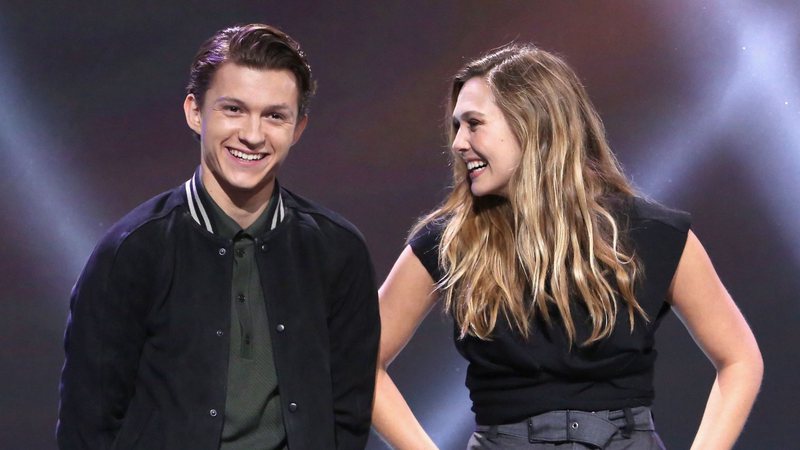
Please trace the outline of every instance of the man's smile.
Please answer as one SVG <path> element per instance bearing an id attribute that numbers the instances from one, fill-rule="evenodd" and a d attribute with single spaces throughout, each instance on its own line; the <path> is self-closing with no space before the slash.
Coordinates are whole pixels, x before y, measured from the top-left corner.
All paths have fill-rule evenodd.
<path id="1" fill-rule="evenodd" d="M 242 151 L 228 147 L 225 147 L 231 155 L 239 159 L 246 161 L 257 161 L 263 159 L 267 154 L 255 153 L 246 153 Z"/>

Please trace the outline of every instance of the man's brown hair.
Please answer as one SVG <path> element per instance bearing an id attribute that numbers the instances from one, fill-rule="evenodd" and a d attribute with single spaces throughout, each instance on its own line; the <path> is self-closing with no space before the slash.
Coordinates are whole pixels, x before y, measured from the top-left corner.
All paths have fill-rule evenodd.
<path id="1" fill-rule="evenodd" d="M 311 69 L 304 53 L 297 42 L 284 32 L 272 26 L 261 24 L 236 25 L 235 26 L 218 31 L 201 46 L 193 61 L 186 92 L 195 96 L 198 105 L 202 105 L 205 94 L 208 90 L 216 70 L 225 62 L 229 62 L 256 69 L 289 70 L 295 75 L 299 90 L 298 107 L 298 117 L 302 117 L 308 113 L 308 105 L 316 89 L 316 82 L 312 77 Z"/>

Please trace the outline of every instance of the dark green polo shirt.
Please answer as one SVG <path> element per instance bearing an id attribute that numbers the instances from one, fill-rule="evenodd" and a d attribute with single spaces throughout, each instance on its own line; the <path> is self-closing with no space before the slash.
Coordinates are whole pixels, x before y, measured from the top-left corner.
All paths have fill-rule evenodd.
<path id="1" fill-rule="evenodd" d="M 233 241 L 234 253 L 231 299 L 230 349 L 225 414 L 220 450 L 270 450 L 286 448 L 286 434 L 283 422 L 274 358 L 264 294 L 255 257 L 255 237 L 270 229 L 275 213 L 278 198 L 277 189 L 267 208 L 251 226 L 244 230 L 231 218 L 203 191 L 204 196 L 208 199 L 210 219 L 214 222 L 217 235 Z"/>

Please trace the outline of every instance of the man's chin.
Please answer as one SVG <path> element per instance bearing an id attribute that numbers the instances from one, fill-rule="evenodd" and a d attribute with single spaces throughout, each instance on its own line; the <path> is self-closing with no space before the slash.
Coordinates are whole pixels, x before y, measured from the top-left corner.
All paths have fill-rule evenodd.
<path id="1" fill-rule="evenodd" d="M 243 179 L 225 179 L 220 182 L 220 186 L 226 191 L 230 193 L 235 193 L 239 195 L 255 194 L 271 186 L 274 182 L 274 177 L 261 177 L 263 178 Z"/>

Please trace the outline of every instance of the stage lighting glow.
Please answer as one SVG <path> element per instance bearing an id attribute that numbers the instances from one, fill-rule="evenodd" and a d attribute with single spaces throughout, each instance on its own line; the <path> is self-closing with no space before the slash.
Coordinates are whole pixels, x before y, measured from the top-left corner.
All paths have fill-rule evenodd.
<path id="1" fill-rule="evenodd" d="M 74 281 L 93 245 L 88 233 L 87 218 L 94 217 L 84 205 L 91 204 L 91 197 L 85 193 L 74 179 L 74 172 L 57 158 L 57 146 L 48 134 L 59 121 L 46 119 L 47 111 L 36 111 L 32 105 L 47 105 L 45 101 L 37 101 L 35 93 L 31 92 L 11 71 L 16 65 L 2 44 L 13 41 L 8 39 L 0 39 L 0 106 L 0 143 L 3 155 L 2 171 L 4 183 L 7 188 L 4 195 L 20 218 L 16 223 L 25 224 L 25 230 L 19 230 L 19 235 L 37 236 L 45 241 L 49 267 L 59 268 L 58 272 Z"/>
<path id="2" fill-rule="evenodd" d="M 775 11 L 750 9 L 739 16 L 742 33 L 740 38 L 752 51 L 743 52 L 737 76 L 737 86 L 743 91 L 741 107 L 753 117 L 752 131 L 762 139 L 763 144 L 760 148 L 742 149 L 741 158 L 747 159 L 750 165 L 759 169 L 748 172 L 754 185 L 762 190 L 764 201 L 770 205 L 774 217 L 773 224 L 785 224 L 774 228 L 782 234 L 786 242 L 792 242 L 796 260 L 800 261 L 800 206 L 797 194 L 797 180 L 800 173 L 800 131 L 798 124 L 800 109 L 789 104 L 800 105 L 800 79 L 797 74 L 799 69 L 796 31 L 800 25 L 800 16 L 783 14 Z M 767 180 L 761 177 L 765 173 L 770 174 Z"/>
<path id="3" fill-rule="evenodd" d="M 668 200 L 685 178 L 700 170 L 721 152 L 739 151 L 733 156 L 752 169 L 747 174 L 752 180 L 751 186 L 761 190 L 762 199 L 773 211 L 775 223 L 800 224 L 800 209 L 797 197 L 797 176 L 800 172 L 800 129 L 797 125 L 800 118 L 800 102 L 800 85 L 796 31 L 800 25 L 800 16 L 740 1 L 728 3 L 721 10 L 728 12 L 709 26 L 734 28 L 737 32 L 738 59 L 729 77 L 706 73 L 698 69 L 696 82 L 701 83 L 706 96 L 695 103 L 696 107 L 683 122 L 667 131 L 670 136 L 654 146 L 657 155 L 636 172 L 645 173 L 640 187 L 655 198 Z M 725 137 L 724 133 L 743 129 L 757 137 L 758 148 L 742 146 L 731 148 L 711 146 L 712 140 Z M 796 257 L 800 261 L 800 229 L 792 225 L 776 227 L 793 246 Z"/>
<path id="4" fill-rule="evenodd" d="M 441 414 L 437 417 L 435 426 L 430 427 L 431 437 L 439 447 L 445 449 L 464 448 L 469 438 L 475 427 L 474 417 L 470 409 L 471 405 L 469 401 L 464 402 L 464 399 L 468 399 L 465 388 L 461 385 L 461 389 L 450 389 L 448 393 L 442 397 L 445 399 L 441 403 L 445 408 L 435 408 L 438 410 L 447 410 L 447 413 Z"/>

